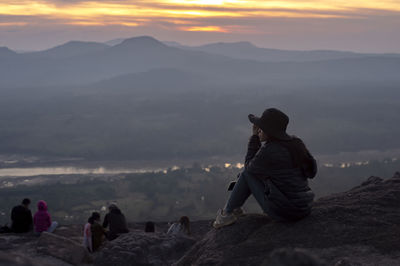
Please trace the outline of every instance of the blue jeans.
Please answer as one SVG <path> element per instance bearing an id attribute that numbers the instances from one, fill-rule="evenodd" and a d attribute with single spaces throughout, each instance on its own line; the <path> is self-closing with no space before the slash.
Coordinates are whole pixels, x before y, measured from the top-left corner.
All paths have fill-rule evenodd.
<path id="1" fill-rule="evenodd" d="M 58 225 L 59 224 L 55 221 L 53 221 L 50 226 L 46 231 L 46 232 L 53 233 Z M 40 236 L 41 234 L 41 232 L 36 232 L 35 230 L 34 234 L 37 236 Z"/>
<path id="2" fill-rule="evenodd" d="M 250 195 L 253 195 L 256 200 L 264 212 L 273 219 L 280 220 L 280 218 L 273 213 L 270 208 L 268 199 L 266 196 L 266 194 L 269 190 L 267 183 L 258 178 L 254 177 L 245 170 L 240 174 L 240 175 L 226 204 L 225 209 L 225 213 L 232 213 L 234 209 L 242 207 L 243 205 Z"/>

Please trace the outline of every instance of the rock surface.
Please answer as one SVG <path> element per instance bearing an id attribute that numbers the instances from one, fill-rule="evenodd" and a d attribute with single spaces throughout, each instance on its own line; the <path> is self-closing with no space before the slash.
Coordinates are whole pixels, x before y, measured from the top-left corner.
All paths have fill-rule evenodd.
<path id="1" fill-rule="evenodd" d="M 8 252 L 0 251 L 0 265 L 3 266 L 7 266 L 11 265 L 18 266 L 34 266 L 34 265 L 30 259 L 18 254 L 13 254 L 12 252 Z"/>
<path id="2" fill-rule="evenodd" d="M 130 265 L 134 266 L 149 265 L 170 265 L 183 256 L 186 251 L 190 249 L 195 242 L 194 238 L 182 236 L 173 236 L 162 233 L 145 233 L 142 231 L 135 231 L 122 235 L 115 240 L 107 243 L 95 261 L 95 266 L 104 266 L 108 265 L 119 266 L 126 266 Z"/>
<path id="3" fill-rule="evenodd" d="M 25 234 L 0 234 L 0 265 L 3 266 L 15 265 L 34 266 L 65 266 L 72 265 L 57 258 L 41 253 L 37 251 L 38 237 L 30 233 Z"/>
<path id="4" fill-rule="evenodd" d="M 279 223 L 271 221 L 267 216 L 259 214 L 249 214 L 242 217 L 233 225 L 217 230 L 211 227 L 211 221 L 196 221 L 192 223 L 192 237 L 179 237 L 169 236 L 164 233 L 168 227 L 168 223 L 156 223 L 156 233 L 143 233 L 144 223 L 129 224 L 132 233 L 126 234 L 111 242 L 106 243 L 102 250 L 94 255 L 94 264 L 99 266 L 108 265 L 174 265 L 178 266 L 195 265 L 217 265 L 310 266 L 358 266 L 365 265 L 400 266 L 400 173 L 396 173 L 393 178 L 385 180 L 373 176 L 359 186 L 349 191 L 322 198 L 316 201 L 312 214 L 303 220 L 296 223 Z M 44 234 L 39 238 L 31 234 L 0 234 L 0 265 L 57 265 L 64 266 L 81 264 L 87 261 L 87 253 L 81 246 L 83 225 L 70 225 L 57 228 L 54 234 Z"/>
<path id="5" fill-rule="evenodd" d="M 400 176 L 398 172 L 394 177 L 385 181 L 379 178 L 372 177 L 361 185 L 347 192 L 337 194 L 322 198 L 317 201 L 311 215 L 305 219 L 296 223 L 277 223 L 270 220 L 266 215 L 247 215 L 239 219 L 237 223 L 231 226 L 217 230 L 211 230 L 198 242 L 175 265 L 261 265 L 275 249 L 285 248 L 289 249 L 300 248 L 321 258 L 321 264 L 334 265 L 400 265 Z M 303 264 L 286 264 L 290 265 L 305 265 Z"/>
<path id="6" fill-rule="evenodd" d="M 92 262 L 89 252 L 85 249 L 81 243 L 75 241 L 62 236 L 50 233 L 43 232 L 38 240 L 37 247 L 38 252 L 60 259 L 73 265 L 78 265 L 84 263 L 88 263 Z"/>

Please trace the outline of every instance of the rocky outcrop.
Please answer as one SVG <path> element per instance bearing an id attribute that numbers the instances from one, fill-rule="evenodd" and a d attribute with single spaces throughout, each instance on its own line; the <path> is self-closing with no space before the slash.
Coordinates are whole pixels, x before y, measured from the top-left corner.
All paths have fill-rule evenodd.
<path id="1" fill-rule="evenodd" d="M 260 266 L 325 266 L 327 265 L 323 262 L 313 254 L 306 250 L 296 248 L 294 249 L 287 249 L 284 248 L 275 250 L 269 254 L 268 258 Z"/>
<path id="2" fill-rule="evenodd" d="M 8 253 L 9 252 L 0 251 L 0 266 L 12 266 L 10 265 L 19 266 L 36 266 L 30 259 L 18 254 Z"/>
<path id="3" fill-rule="evenodd" d="M 78 265 L 84 263 L 88 263 L 93 262 L 91 258 L 88 251 L 84 248 L 82 244 L 74 241 L 65 237 L 50 233 L 43 232 L 39 238 L 37 245 L 37 249 L 39 253 L 43 253 L 50 256 L 60 259 L 69 263 L 73 265 Z"/>
<path id="4" fill-rule="evenodd" d="M 279 223 L 271 221 L 266 215 L 247 215 L 239 219 L 236 224 L 219 230 L 211 230 L 198 242 L 175 265 L 259 265 L 271 258 L 271 252 L 276 252 L 276 249 L 285 248 L 289 250 L 299 248 L 322 259 L 320 264 L 333 265 L 400 265 L 400 176 L 397 172 L 393 178 L 386 180 L 380 178 L 372 177 L 361 185 L 347 192 L 337 194 L 322 198 L 317 201 L 311 215 L 305 219 L 296 223 Z M 271 263 L 270 265 L 310 265 L 308 264 L 277 264 Z"/>
<path id="5" fill-rule="evenodd" d="M 162 233 L 145 233 L 142 231 L 134 231 L 127 234 L 120 235 L 117 239 L 107 243 L 95 260 L 95 266 L 105 266 L 109 265 L 118 266 L 127 266 L 132 265 L 136 266 L 147 265 L 169 265 L 181 258 L 184 254 L 195 242 L 194 238 L 183 236 L 173 236 Z"/>
<path id="6" fill-rule="evenodd" d="M 0 266 L 20 265 L 27 266 L 55 266 L 53 265 L 62 266 L 70 266 L 71 264 L 64 261 L 55 257 L 51 254 L 47 254 L 38 252 L 38 244 L 39 238 L 32 233 L 28 233 L 24 234 L 0 234 Z M 64 250 L 71 254 L 72 250 Z"/>
<path id="7" fill-rule="evenodd" d="M 278 223 L 261 214 L 247 214 L 240 218 L 234 225 L 216 230 L 211 227 L 211 221 L 196 221 L 192 223 L 192 237 L 178 237 L 166 235 L 167 223 L 156 223 L 157 233 L 143 233 L 144 223 L 130 224 L 131 232 L 105 244 L 102 250 L 94 255 L 94 264 L 98 266 L 113 265 L 173 265 L 177 266 L 196 265 L 217 265 L 310 266 L 356 266 L 367 265 L 400 266 L 400 173 L 396 173 L 393 178 L 385 180 L 378 177 L 371 177 L 360 185 L 346 192 L 336 194 L 317 200 L 310 216 L 296 223 Z M 81 246 L 82 236 L 82 225 L 69 225 L 57 229 L 54 234 L 43 233 L 39 238 L 31 234 L 8 234 L 0 235 L 0 265 L 69 265 L 77 265 L 89 261 L 88 252 Z"/>

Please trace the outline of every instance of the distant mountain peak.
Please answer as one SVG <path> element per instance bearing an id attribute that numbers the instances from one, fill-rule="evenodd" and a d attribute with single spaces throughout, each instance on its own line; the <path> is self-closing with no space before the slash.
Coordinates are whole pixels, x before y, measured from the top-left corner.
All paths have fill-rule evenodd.
<path id="1" fill-rule="evenodd" d="M 7 47 L 0 47 L 0 56 L 10 56 L 18 54 L 16 52 L 12 50 Z"/>
<path id="2" fill-rule="evenodd" d="M 114 39 L 104 42 L 106 45 L 113 46 L 120 44 L 126 39 L 124 38 L 116 38 L 118 39 Z"/>
<path id="3" fill-rule="evenodd" d="M 41 56 L 53 58 L 64 58 L 76 56 L 80 56 L 86 54 L 101 51 L 109 47 L 108 45 L 102 43 L 81 41 L 70 41 L 65 43 L 43 51 L 28 53 L 36 56 Z"/>
<path id="4" fill-rule="evenodd" d="M 86 47 L 93 47 L 97 48 L 101 47 L 104 48 L 108 46 L 106 44 L 88 41 L 78 41 L 72 40 L 74 41 L 69 41 L 65 43 L 54 47 L 47 50 L 48 51 L 55 50 L 68 49 L 72 49 Z"/>
<path id="5" fill-rule="evenodd" d="M 119 44 L 114 47 L 124 47 L 133 46 L 156 47 L 167 47 L 165 44 L 150 36 L 138 36 L 140 37 L 135 37 L 126 39 Z"/>

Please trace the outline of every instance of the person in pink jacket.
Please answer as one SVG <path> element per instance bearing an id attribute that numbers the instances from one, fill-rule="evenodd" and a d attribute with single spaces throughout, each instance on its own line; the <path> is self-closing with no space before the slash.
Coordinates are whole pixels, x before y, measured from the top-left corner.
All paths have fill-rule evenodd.
<path id="1" fill-rule="evenodd" d="M 44 231 L 52 233 L 56 228 L 59 224 L 56 222 L 52 222 L 49 214 L 47 211 L 47 205 L 45 201 L 41 200 L 42 201 L 39 201 L 37 205 L 38 209 L 34 216 L 34 227 L 35 233 L 39 234 Z"/>

